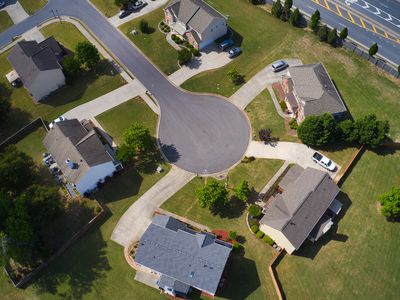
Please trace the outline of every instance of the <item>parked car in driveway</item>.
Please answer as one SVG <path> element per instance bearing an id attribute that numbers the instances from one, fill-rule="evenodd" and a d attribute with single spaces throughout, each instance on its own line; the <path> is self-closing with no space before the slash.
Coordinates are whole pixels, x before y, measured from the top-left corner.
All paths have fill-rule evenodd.
<path id="1" fill-rule="evenodd" d="M 228 52 L 228 56 L 229 58 L 233 58 L 237 56 L 242 52 L 240 47 L 235 47 L 231 48 Z"/>
<path id="2" fill-rule="evenodd" d="M 3 8 L 5 5 L 5 1 L 2 1 L 0 0 L 0 8 Z"/>
<path id="3" fill-rule="evenodd" d="M 60 117 L 56 119 L 52 122 L 49 124 L 49 128 L 52 129 L 55 123 L 56 123 L 67 120 L 64 116 L 60 116 Z"/>
<path id="4" fill-rule="evenodd" d="M 132 13 L 132 10 L 126 9 L 125 10 L 121 10 L 119 13 L 119 15 L 118 15 L 120 19 L 122 19 L 126 17 Z"/>
<path id="5" fill-rule="evenodd" d="M 129 10 L 133 11 L 138 10 L 147 5 L 147 2 L 139 0 L 132 4 L 128 7 L 129 9 Z"/>
<path id="6" fill-rule="evenodd" d="M 278 61 L 272 64 L 272 68 L 274 72 L 277 72 L 285 69 L 289 66 L 285 61 L 281 60 L 279 61 Z"/>
<path id="7" fill-rule="evenodd" d="M 315 152 L 313 155 L 312 159 L 317 163 L 323 167 L 329 170 L 329 171 L 333 171 L 336 169 L 336 165 L 329 159 L 323 155 L 318 152 Z"/>
<path id="8" fill-rule="evenodd" d="M 225 40 L 218 45 L 219 48 L 223 51 L 231 46 L 235 45 L 234 44 L 234 41 L 231 39 L 227 39 L 229 40 Z"/>

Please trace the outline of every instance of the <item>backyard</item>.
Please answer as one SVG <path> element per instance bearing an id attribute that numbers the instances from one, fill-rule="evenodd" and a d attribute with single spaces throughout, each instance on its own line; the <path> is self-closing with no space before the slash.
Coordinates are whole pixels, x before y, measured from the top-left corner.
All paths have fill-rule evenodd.
<path id="1" fill-rule="evenodd" d="M 0 128 L 0 140 L 3 140 L 28 123 L 35 118 L 41 116 L 44 120 L 49 121 L 53 120 L 67 111 L 79 105 L 94 99 L 119 87 L 125 83 L 120 75 L 110 75 L 113 68 L 107 61 L 103 60 L 92 70 L 83 70 L 73 82 L 72 84 L 64 87 L 39 104 L 35 104 L 24 87 L 16 88 L 11 87 L 4 75 L 0 79 L 0 95 L 9 99 L 12 105 L 12 108 L 7 121 L 7 127 Z M 69 49 L 73 50 L 78 42 L 86 40 L 85 38 L 73 25 L 66 23 L 53 23 L 40 30 L 46 37 L 52 35 Z M 0 73 L 6 75 L 12 68 L 7 59 L 10 50 L 0 55 Z"/>
<path id="2" fill-rule="evenodd" d="M 158 68 L 167 75 L 169 75 L 178 70 L 177 56 L 177 52 L 166 40 L 166 35 L 161 32 L 158 28 L 158 24 L 164 17 L 164 13 L 162 7 L 146 15 L 145 17 L 136 19 L 123 25 L 119 28 Z M 148 22 L 152 32 L 147 34 L 140 32 L 139 27 L 140 19 L 144 19 Z M 139 33 L 135 36 L 130 33 L 134 27 Z"/>
<path id="3" fill-rule="evenodd" d="M 18 0 L 23 7 L 26 12 L 31 15 L 35 13 L 36 11 L 40 9 L 46 4 L 47 4 L 47 0 Z"/>
<path id="4" fill-rule="evenodd" d="M 0 32 L 2 32 L 9 28 L 10 27 L 14 24 L 8 13 L 4 10 L 3 10 L 1 11 L 0 12 Z"/>

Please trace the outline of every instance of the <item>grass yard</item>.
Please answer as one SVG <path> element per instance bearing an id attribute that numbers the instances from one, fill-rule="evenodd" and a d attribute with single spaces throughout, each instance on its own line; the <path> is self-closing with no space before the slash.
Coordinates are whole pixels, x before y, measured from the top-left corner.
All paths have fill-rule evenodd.
<path id="1" fill-rule="evenodd" d="M 228 267 L 226 285 L 222 291 L 221 298 L 234 299 L 264 299 L 276 297 L 272 283 L 269 276 L 267 267 L 273 255 L 272 249 L 264 243 L 256 238 L 248 229 L 246 223 L 246 215 L 244 212 L 245 208 L 243 204 L 233 201 L 230 206 L 224 212 L 224 216 L 217 215 L 213 215 L 206 209 L 200 207 L 195 197 L 195 189 L 203 184 L 204 179 L 197 177 L 184 187 L 164 204 L 162 208 L 195 221 L 203 224 L 213 229 L 223 229 L 236 231 L 241 240 L 244 242 L 245 252 L 244 256 L 233 256 Z M 256 191 L 260 191 L 268 181 L 282 165 L 283 161 L 257 159 L 253 162 L 246 164 L 240 164 L 229 172 L 229 186 L 232 187 L 244 179 L 248 180 L 250 187 L 253 187 Z"/>
<path id="2" fill-rule="evenodd" d="M 179 69 L 177 62 L 177 52 L 166 40 L 166 35 L 162 33 L 158 30 L 158 24 L 164 17 L 164 13 L 162 7 L 142 17 L 120 26 L 119 28 L 158 68 L 167 75 L 169 75 Z M 145 19 L 153 30 L 153 32 L 149 34 L 144 34 L 140 32 L 139 28 L 139 23 L 141 19 Z M 139 31 L 139 35 L 134 36 L 130 33 L 133 28 L 135 28 Z"/>
<path id="3" fill-rule="evenodd" d="M 23 7 L 26 12 L 31 15 L 35 13 L 36 11 L 40 9 L 46 4 L 47 4 L 47 0 L 18 0 Z"/>
<path id="4" fill-rule="evenodd" d="M 47 151 L 42 142 L 46 134 L 46 130 L 42 127 L 39 127 L 17 143 L 16 144 L 16 145 L 19 150 L 24 152 L 30 155 L 37 164 L 42 164 L 42 154 Z"/>
<path id="5" fill-rule="evenodd" d="M 120 75 L 110 75 L 113 68 L 108 62 L 104 60 L 93 70 L 81 72 L 73 83 L 64 87 L 39 104 L 35 104 L 24 87 L 18 88 L 11 87 L 4 75 L 12 70 L 12 68 L 7 59 L 10 50 L 0 55 L 0 73 L 3 74 L 0 78 L 0 96 L 10 99 L 12 105 L 12 109 L 7 121 L 7 127 L 0 127 L 0 140 L 3 140 L 12 134 L 35 118 L 41 116 L 44 120 L 49 121 L 53 120 L 67 111 L 79 105 L 94 99 L 115 89 L 126 83 Z M 54 35 L 56 39 L 65 45 L 70 49 L 74 49 L 76 44 L 81 41 L 85 40 L 84 36 L 73 25 L 66 23 L 53 23 L 43 28 L 41 31 L 46 36 Z"/>
<path id="6" fill-rule="evenodd" d="M 136 121 L 141 123 L 148 128 L 149 128 L 152 135 L 155 136 L 156 132 L 157 120 L 158 118 L 156 114 L 151 110 L 143 99 L 139 97 L 133 99 L 119 105 L 103 113 L 96 117 L 96 118 L 108 134 L 112 137 L 114 141 L 118 144 L 122 142 L 122 136 L 124 131 L 129 127 L 132 122 Z"/>
<path id="7" fill-rule="evenodd" d="M 119 7 L 115 5 L 115 4 L 114 0 L 89 0 L 107 17 L 111 17 L 115 15 L 119 12 Z"/>
<path id="8" fill-rule="evenodd" d="M 10 27 L 14 25 L 14 24 L 8 13 L 4 10 L 0 11 L 0 32 L 2 32 L 4 31 Z"/>
<path id="9" fill-rule="evenodd" d="M 387 222 L 380 213 L 377 199 L 383 193 L 389 191 L 392 186 L 400 186 L 400 152 L 391 153 L 387 151 L 376 153 L 367 150 L 342 186 L 343 195 L 339 198 L 345 205 L 340 222 L 316 246 L 306 245 L 297 255 L 284 258 L 277 268 L 287 299 L 398 299 L 400 291 L 399 285 L 400 277 L 400 261 L 398 257 L 398 250 L 400 246 L 400 224 Z M 320 248 L 317 254 L 315 248 Z M 324 290 L 321 294 L 321 284 Z"/>
<path id="10" fill-rule="evenodd" d="M 241 45 L 243 53 L 239 56 L 229 65 L 216 70 L 204 72 L 190 79 L 181 86 L 184 88 L 193 91 L 218 93 L 227 96 L 232 95 L 239 87 L 232 84 L 226 74 L 235 65 L 239 73 L 244 75 L 247 81 L 265 66 L 278 59 L 290 57 L 302 59 L 303 63 L 323 62 L 343 97 L 353 117 L 357 118 L 369 113 L 376 113 L 378 117 L 388 119 L 391 125 L 391 136 L 396 139 L 400 138 L 400 120 L 398 116 L 398 100 L 399 81 L 385 74 L 372 65 L 346 50 L 333 48 L 327 44 L 319 42 L 315 36 L 305 30 L 294 27 L 277 19 L 259 7 L 252 5 L 246 0 L 235 0 L 229 1 L 217 0 L 206 1 L 225 15 L 230 15 L 228 23 L 243 39 Z"/>

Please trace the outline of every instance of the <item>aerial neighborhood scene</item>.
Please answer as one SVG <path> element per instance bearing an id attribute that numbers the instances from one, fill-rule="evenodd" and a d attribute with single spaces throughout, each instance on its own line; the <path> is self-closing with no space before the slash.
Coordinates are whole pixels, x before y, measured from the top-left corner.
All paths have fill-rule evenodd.
<path id="1" fill-rule="evenodd" d="M 400 0 L 0 0 L 0 299 L 400 299 L 400 290 L 400 155 Z"/>

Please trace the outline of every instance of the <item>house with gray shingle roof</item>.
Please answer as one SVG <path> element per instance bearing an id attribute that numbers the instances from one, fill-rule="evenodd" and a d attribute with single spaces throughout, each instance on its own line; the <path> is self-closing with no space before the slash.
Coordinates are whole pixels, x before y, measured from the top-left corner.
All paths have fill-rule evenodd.
<path id="1" fill-rule="evenodd" d="M 217 39 L 223 36 L 227 33 L 227 28 L 226 17 L 210 6 L 202 0 L 172 0 L 169 5 L 164 8 L 165 18 L 165 22 L 171 27 L 173 32 L 181 36 L 197 49 L 201 50 L 212 43 Z"/>
<path id="2" fill-rule="evenodd" d="M 333 226 L 333 219 L 340 211 L 342 204 L 335 198 L 339 195 L 340 190 L 328 173 L 309 167 L 304 169 L 298 165 L 294 165 L 288 171 L 279 183 L 279 188 L 284 192 L 276 194 L 269 199 L 263 210 L 264 215 L 260 222 L 260 230 L 273 239 L 280 247 L 285 249 L 287 253 L 291 254 L 296 250 L 298 250 L 307 238 L 313 242 L 317 240 Z"/>
<path id="3" fill-rule="evenodd" d="M 83 194 L 95 188 L 98 182 L 113 174 L 117 169 L 121 167 L 120 162 L 116 160 L 110 148 L 103 144 L 93 129 L 87 130 L 76 118 L 55 123 L 44 138 L 43 143 L 65 177 L 72 183 L 79 193 Z"/>
<path id="4" fill-rule="evenodd" d="M 287 76 L 283 76 L 281 83 L 286 96 L 285 100 L 289 109 L 295 116 L 298 122 L 300 123 L 307 117 L 313 115 L 320 115 L 324 113 L 330 113 L 336 118 L 341 118 L 345 116 L 347 112 L 347 109 L 342 99 L 328 73 L 326 69 L 322 63 L 317 63 L 315 64 L 311 64 L 292 67 L 289 67 Z"/>
<path id="5" fill-rule="evenodd" d="M 21 41 L 16 44 L 8 57 L 8 59 L 21 81 L 32 96 L 35 102 L 40 101 L 54 91 L 65 85 L 65 79 L 60 62 L 62 56 L 66 54 L 65 50 L 60 45 L 53 37 L 50 37 L 40 43 L 33 41 Z"/>
<path id="6" fill-rule="evenodd" d="M 178 220 L 168 216 L 162 215 L 156 215 L 140 240 L 134 259 L 137 266 L 142 270 L 158 275 L 157 286 L 168 295 L 182 297 L 187 295 L 193 288 L 209 295 L 214 296 L 217 292 L 224 270 L 232 249 L 231 244 L 222 241 L 218 239 L 213 235 L 209 233 L 195 231 L 187 227 L 187 225 Z"/>

